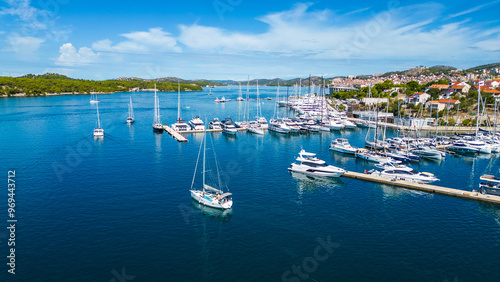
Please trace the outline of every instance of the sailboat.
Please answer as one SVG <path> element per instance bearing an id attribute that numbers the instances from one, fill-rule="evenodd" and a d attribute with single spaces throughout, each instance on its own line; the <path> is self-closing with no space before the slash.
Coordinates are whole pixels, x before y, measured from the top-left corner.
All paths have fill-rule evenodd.
<path id="1" fill-rule="evenodd" d="M 97 124 L 97 128 L 94 129 L 93 136 L 96 138 L 103 138 L 104 136 L 104 131 L 101 127 L 100 122 L 99 112 L 98 105 L 97 103 L 97 119 L 98 117 Z"/>
<path id="2" fill-rule="evenodd" d="M 127 123 L 130 124 L 134 123 L 135 121 L 133 111 L 131 96 L 130 96 L 129 113 L 129 115 L 127 119 Z"/>
<path id="3" fill-rule="evenodd" d="M 96 93 L 92 91 L 91 93 L 90 102 L 91 104 L 95 104 L 100 102 L 97 97 L 97 94 Z"/>
<path id="4" fill-rule="evenodd" d="M 239 101 L 243 101 L 246 100 L 242 97 L 241 82 L 238 82 L 239 86 L 239 95 L 237 99 L 235 100 Z"/>
<path id="5" fill-rule="evenodd" d="M 188 131 L 190 127 L 189 126 L 185 121 L 181 119 L 180 112 L 180 84 L 178 80 L 178 113 L 176 123 L 172 124 L 172 126 L 171 126 L 174 131 Z"/>
<path id="6" fill-rule="evenodd" d="M 153 131 L 157 133 L 163 133 L 163 126 L 160 120 L 159 104 L 159 100 L 157 96 L 156 87 L 156 83 L 155 85 L 155 90 L 154 88 L 155 94 L 155 101 L 154 116 Z"/>
<path id="7" fill-rule="evenodd" d="M 261 129 L 265 129 L 264 130 L 269 128 L 266 118 L 262 116 L 261 103 L 259 95 L 259 90 L 258 79 L 257 81 L 257 114 L 256 121 L 259 125 Z"/>
<path id="8" fill-rule="evenodd" d="M 203 156 L 202 179 L 202 190 L 197 190 L 193 189 L 194 184 L 198 165 L 198 161 L 197 161 L 190 190 L 191 197 L 200 204 L 211 207 L 215 208 L 224 209 L 230 209 L 233 203 L 232 198 L 232 193 L 226 192 L 224 193 L 221 189 L 215 188 L 206 184 L 206 138 L 207 134 L 205 129 L 203 140 L 200 148 L 197 160 L 199 159 L 201 152 L 201 146 L 203 144 Z M 219 180 L 219 187 L 220 185 L 220 178 L 219 171 L 217 165 L 217 176 Z"/>

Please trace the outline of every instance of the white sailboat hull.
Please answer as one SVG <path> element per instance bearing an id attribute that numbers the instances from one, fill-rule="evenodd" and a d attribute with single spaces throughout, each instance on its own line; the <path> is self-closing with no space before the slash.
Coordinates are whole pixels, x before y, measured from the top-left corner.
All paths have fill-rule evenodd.
<path id="1" fill-rule="evenodd" d="M 231 198 L 227 200 L 226 198 L 220 199 L 218 195 L 198 190 L 190 190 L 191 196 L 194 200 L 203 205 L 215 208 L 223 209 L 227 209 L 231 208 L 233 203 Z"/>

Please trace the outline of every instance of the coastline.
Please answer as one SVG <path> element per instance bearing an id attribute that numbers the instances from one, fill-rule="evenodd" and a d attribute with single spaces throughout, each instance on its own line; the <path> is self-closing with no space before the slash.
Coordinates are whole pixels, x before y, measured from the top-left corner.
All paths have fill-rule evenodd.
<path id="1" fill-rule="evenodd" d="M 21 98 L 42 97 L 56 96 L 73 95 L 89 95 L 94 94 L 101 95 L 108 95 L 117 93 L 121 93 L 130 92 L 130 93 L 137 92 L 154 92 L 154 89 L 140 89 L 142 90 L 127 91 L 105 92 L 84 93 L 74 92 L 76 93 L 71 92 L 51 93 L 46 93 L 38 95 L 26 95 L 26 93 L 19 93 L 8 95 L 4 94 L 0 96 L 0 98 Z M 196 91 L 185 89 L 186 90 L 181 90 L 181 92 L 196 92 Z M 160 91 L 156 90 L 159 92 L 178 92 L 176 91 Z"/>

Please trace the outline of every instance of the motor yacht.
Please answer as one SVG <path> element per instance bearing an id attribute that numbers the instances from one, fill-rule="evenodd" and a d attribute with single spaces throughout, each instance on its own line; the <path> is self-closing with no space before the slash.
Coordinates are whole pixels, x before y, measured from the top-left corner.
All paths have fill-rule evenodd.
<path id="1" fill-rule="evenodd" d="M 296 160 L 300 162 L 299 164 L 293 162 L 288 169 L 290 171 L 302 173 L 309 175 L 315 176 L 326 177 L 339 177 L 346 172 L 344 170 L 334 166 L 328 165 L 322 160 L 316 157 L 315 158 L 316 154 L 308 152 L 302 150 L 299 152 L 299 156 Z"/>

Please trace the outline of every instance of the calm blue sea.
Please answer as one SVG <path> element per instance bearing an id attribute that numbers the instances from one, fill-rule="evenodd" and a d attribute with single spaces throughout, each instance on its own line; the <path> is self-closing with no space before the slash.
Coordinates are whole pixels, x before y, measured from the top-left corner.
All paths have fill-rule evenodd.
<path id="1" fill-rule="evenodd" d="M 191 201 L 189 193 L 202 134 L 187 135 L 189 143 L 178 143 L 166 133 L 159 135 L 152 132 L 154 96 L 152 92 L 101 94 L 99 108 L 105 136 L 101 141 L 93 139 L 92 132 L 97 120 L 96 106 L 89 103 L 89 96 L 65 96 L 0 99 L 0 164 L 3 187 L 0 193 L 0 281 L 411 281 L 498 281 L 500 276 L 500 206 L 347 179 L 325 181 L 288 173 L 287 169 L 302 148 L 315 153 L 330 164 L 360 172 L 374 167 L 369 163 L 328 151 L 331 140 L 340 136 L 348 138 L 353 146 L 362 146 L 366 133 L 364 129 L 334 133 L 288 136 L 267 132 L 263 137 L 241 132 L 235 138 L 209 132 L 209 152 L 216 151 L 225 182 L 234 196 L 234 209 L 224 212 L 200 207 Z M 498 173 L 498 156 L 464 157 L 449 156 L 440 163 L 424 161 L 414 166 L 417 170 L 432 172 L 442 180 L 436 184 L 470 191 L 478 186 L 478 177 L 485 173 Z M 243 119 L 245 102 L 213 103 L 216 97 L 237 98 L 237 86 L 214 88 L 210 97 L 207 91 L 181 93 L 181 116 L 188 120 L 198 115 L 209 120 L 213 117 Z M 15 168 L 16 192 L 15 275 L 8 273 L 8 259 L 7 172 Z M 162 120 L 172 124 L 177 116 L 177 93 L 159 92 Z M 274 101 L 262 101 L 262 112 L 267 119 L 273 117 L 276 87 L 260 87 L 261 97 L 271 97 Z M 133 101 L 136 121 L 131 127 L 125 123 L 130 94 Z M 249 101 L 250 118 L 256 115 L 257 101 Z M 249 95 L 255 99 L 256 90 L 253 86 Z"/>

